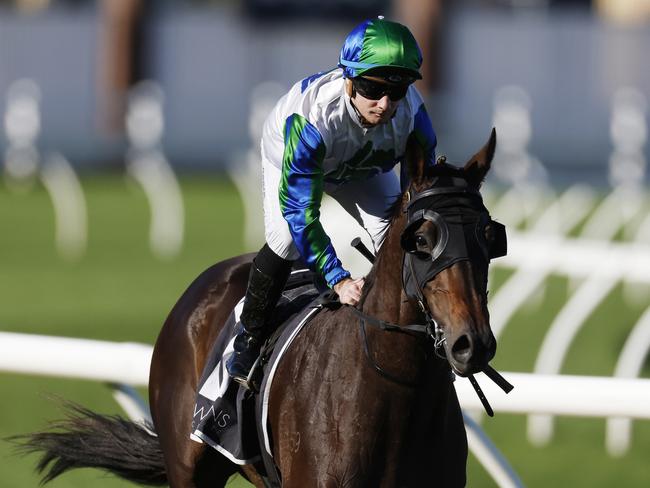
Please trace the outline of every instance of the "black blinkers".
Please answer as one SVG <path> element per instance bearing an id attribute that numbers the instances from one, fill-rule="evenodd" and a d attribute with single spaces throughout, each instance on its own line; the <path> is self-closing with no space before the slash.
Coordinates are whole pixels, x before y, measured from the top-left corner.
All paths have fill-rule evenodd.
<path id="1" fill-rule="evenodd" d="M 405 253 L 403 268 L 403 286 L 407 296 L 421 301 L 423 287 L 439 273 L 457 262 L 465 260 L 484 264 L 487 269 L 488 260 L 506 255 L 507 251 L 507 242 L 505 226 L 491 219 L 478 191 L 468 186 L 464 180 L 453 178 L 454 186 L 448 186 L 428 189 L 413 196 L 407 208 L 407 225 L 401 236 L 401 243 Z M 416 231 L 426 221 L 433 223 L 436 230 L 436 241 L 430 245 L 431 251 L 426 252 L 418 251 L 416 243 Z"/>

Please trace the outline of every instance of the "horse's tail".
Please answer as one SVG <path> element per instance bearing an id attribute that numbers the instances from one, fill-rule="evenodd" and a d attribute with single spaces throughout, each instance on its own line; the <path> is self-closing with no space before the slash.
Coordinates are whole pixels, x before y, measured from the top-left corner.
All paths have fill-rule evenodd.
<path id="1" fill-rule="evenodd" d="M 12 437 L 21 452 L 37 452 L 42 454 L 37 466 L 38 473 L 43 474 L 42 483 L 47 483 L 70 469 L 89 467 L 103 469 L 135 483 L 157 486 L 166 484 L 167 480 L 162 452 L 157 436 L 153 433 L 152 426 L 135 423 L 118 416 L 101 415 L 74 404 L 68 404 L 68 417 L 64 420 L 54 423 L 53 430 Z"/>

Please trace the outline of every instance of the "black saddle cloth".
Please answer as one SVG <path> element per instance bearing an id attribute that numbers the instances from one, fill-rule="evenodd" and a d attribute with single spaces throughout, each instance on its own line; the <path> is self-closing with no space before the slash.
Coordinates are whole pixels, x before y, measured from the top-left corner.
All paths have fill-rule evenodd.
<path id="1" fill-rule="evenodd" d="M 232 345 L 241 308 L 241 304 L 232 312 L 214 344 L 205 366 L 199 383 L 190 436 L 194 441 L 206 443 L 237 464 L 250 464 L 260 460 L 260 448 L 255 416 L 255 407 L 252 393 L 239 385 L 229 377 L 225 365 L 229 355 L 233 353 Z M 262 383 L 265 368 L 282 334 L 289 327 L 296 327 L 303 317 L 314 307 L 309 305 L 319 299 L 324 284 L 315 279 L 315 274 L 308 270 L 298 270 L 291 274 L 274 312 L 267 323 L 267 327 L 275 330 L 263 346 L 256 372 L 258 384 Z"/>

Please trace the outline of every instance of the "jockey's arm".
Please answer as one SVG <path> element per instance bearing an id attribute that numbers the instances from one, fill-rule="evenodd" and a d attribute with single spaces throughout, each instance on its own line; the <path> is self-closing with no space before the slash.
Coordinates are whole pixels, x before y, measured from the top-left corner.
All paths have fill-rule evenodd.
<path id="1" fill-rule="evenodd" d="M 327 150 L 320 132 L 302 116 L 294 113 L 286 119 L 284 133 L 284 150 L 282 168 L 282 176 L 279 189 L 279 197 L 282 213 L 289 226 L 296 247 L 310 268 L 322 275 L 330 287 L 349 277 L 350 273 L 344 269 L 336 254 L 330 239 L 325 232 L 320 222 L 320 206 L 323 193 L 323 169 L 322 164 Z"/>

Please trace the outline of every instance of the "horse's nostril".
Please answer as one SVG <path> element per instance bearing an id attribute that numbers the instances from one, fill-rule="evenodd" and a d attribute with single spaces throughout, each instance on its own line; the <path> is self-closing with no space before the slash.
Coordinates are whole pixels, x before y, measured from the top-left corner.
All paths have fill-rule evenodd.
<path id="1" fill-rule="evenodd" d="M 461 335 L 455 342 L 452 348 L 452 355 L 456 360 L 461 362 L 465 362 L 471 357 L 472 351 L 471 343 L 467 335 Z"/>

